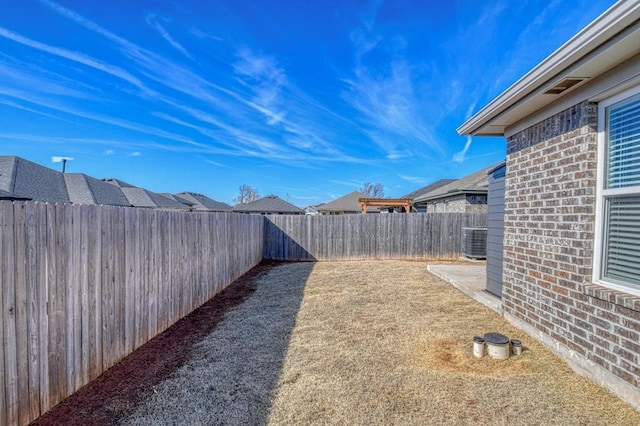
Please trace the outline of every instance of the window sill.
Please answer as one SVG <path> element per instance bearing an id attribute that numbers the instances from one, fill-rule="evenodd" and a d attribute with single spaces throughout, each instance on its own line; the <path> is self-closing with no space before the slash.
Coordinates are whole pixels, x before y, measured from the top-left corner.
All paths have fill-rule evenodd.
<path id="1" fill-rule="evenodd" d="M 609 288 L 599 284 L 583 285 L 583 291 L 586 295 L 618 305 L 633 310 L 640 312 L 640 296 L 635 295 L 618 290 Z"/>

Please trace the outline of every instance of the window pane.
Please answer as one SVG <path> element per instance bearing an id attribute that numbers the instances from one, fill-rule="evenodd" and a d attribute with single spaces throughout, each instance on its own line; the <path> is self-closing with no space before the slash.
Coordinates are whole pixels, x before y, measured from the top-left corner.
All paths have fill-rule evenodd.
<path id="1" fill-rule="evenodd" d="M 640 185 L 640 96 L 627 102 L 612 106 L 608 110 L 607 122 L 608 133 L 607 156 L 607 188 L 617 188 Z"/>
<path id="2" fill-rule="evenodd" d="M 640 286 L 640 196 L 633 196 L 629 197 L 612 197 L 607 199 L 607 215 L 608 229 L 605 237 L 604 268 L 603 277 L 618 282 L 633 284 Z"/>

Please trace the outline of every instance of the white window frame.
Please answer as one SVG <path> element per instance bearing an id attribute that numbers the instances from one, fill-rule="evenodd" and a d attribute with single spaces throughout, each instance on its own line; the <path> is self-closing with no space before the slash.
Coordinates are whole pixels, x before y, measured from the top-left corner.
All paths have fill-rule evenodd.
<path id="1" fill-rule="evenodd" d="M 608 107 L 636 96 L 640 95 L 640 85 L 603 101 L 598 104 L 598 158 L 597 177 L 596 200 L 596 213 L 593 270 L 593 274 L 592 278 L 593 282 L 613 290 L 619 291 L 636 296 L 640 296 L 640 288 L 625 285 L 608 281 L 602 277 L 604 256 L 605 210 L 605 198 L 609 196 L 632 194 L 638 194 L 638 187 L 629 187 L 610 189 L 605 189 L 604 185 L 606 178 L 607 150 L 606 129 L 606 111 Z"/>

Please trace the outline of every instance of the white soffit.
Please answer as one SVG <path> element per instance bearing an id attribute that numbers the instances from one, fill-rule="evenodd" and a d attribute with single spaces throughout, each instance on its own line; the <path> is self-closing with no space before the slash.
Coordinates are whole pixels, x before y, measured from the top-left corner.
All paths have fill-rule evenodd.
<path id="1" fill-rule="evenodd" d="M 505 129 L 560 98 L 634 56 L 640 54 L 640 2 L 632 1 L 622 1 L 617 3 L 604 13 L 496 98 L 457 129 L 460 135 L 503 136 Z M 558 94 L 544 94 L 567 78 L 578 78 L 582 81 Z"/>

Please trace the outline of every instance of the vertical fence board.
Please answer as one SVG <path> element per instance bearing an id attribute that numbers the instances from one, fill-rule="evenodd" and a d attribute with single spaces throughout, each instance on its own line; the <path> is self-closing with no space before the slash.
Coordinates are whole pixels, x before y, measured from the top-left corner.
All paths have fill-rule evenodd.
<path id="1" fill-rule="evenodd" d="M 7 383 L 8 375 L 8 371 L 5 366 L 6 353 L 9 349 L 10 345 L 10 340 L 8 336 L 5 336 L 5 318 L 6 312 L 4 299 L 5 300 L 8 285 L 5 276 L 5 270 L 8 268 L 5 260 L 5 254 L 4 241 L 6 237 L 5 229 L 8 229 L 5 216 L 6 215 L 5 208 L 5 203 L 0 203 L 0 311 L 0 342 L 0 376 L 2 380 L 0 383 L 0 424 L 9 424 L 9 414 L 7 408 L 7 399 L 8 387 Z"/>
<path id="2" fill-rule="evenodd" d="M 34 222 L 30 233 L 34 243 L 35 253 L 33 268 L 37 272 L 33 289 L 36 305 L 34 315 L 31 319 L 33 326 L 33 332 L 37 335 L 37 339 L 31 343 L 36 346 L 31 348 L 38 363 L 38 384 L 33 383 L 38 390 L 38 395 L 32 395 L 39 402 L 38 410 L 32 413 L 35 415 L 44 413 L 50 407 L 49 396 L 48 331 L 49 326 L 47 305 L 48 301 L 48 275 L 47 252 L 48 237 L 47 230 L 47 204 L 41 203 L 28 203 L 34 213 Z M 35 361 L 30 363 L 35 369 Z"/>
<path id="3" fill-rule="evenodd" d="M 88 208 L 88 220 L 92 225 L 93 232 L 90 233 L 88 240 L 88 279 L 89 295 L 88 293 L 89 315 L 89 374 L 90 380 L 95 379 L 103 370 L 103 328 L 102 317 L 103 313 L 102 298 L 102 278 L 103 274 L 102 241 L 106 229 L 103 216 L 103 209 Z"/>
<path id="4" fill-rule="evenodd" d="M 124 299 L 122 305 L 123 310 L 124 336 L 124 342 L 123 349 L 125 353 L 132 352 L 134 348 L 136 317 L 136 300 L 138 300 L 136 289 L 137 285 L 136 278 L 136 259 L 138 254 L 136 248 L 136 235 L 138 231 L 135 214 L 136 209 L 126 209 L 124 216 L 124 243 L 123 247 L 126 255 L 124 259 L 125 273 L 124 286 Z"/>
<path id="5" fill-rule="evenodd" d="M 9 203 L 3 204 L 1 212 L 2 228 L 2 254 L 3 266 L 2 283 L 3 289 L 2 324 L 4 336 L 4 375 L 6 414 L 7 424 L 17 423 L 19 417 L 18 408 L 18 376 L 16 336 L 15 296 L 14 255 L 14 221 L 13 204 Z"/>
<path id="6" fill-rule="evenodd" d="M 28 256 L 26 232 L 26 217 L 25 204 L 17 201 L 14 205 L 14 273 L 15 303 L 14 307 L 15 317 L 17 372 L 18 418 L 20 423 L 27 422 L 30 414 L 29 391 L 29 359 L 28 342 L 29 344 L 27 313 L 27 288 L 28 284 L 27 269 L 27 260 Z"/>
<path id="7" fill-rule="evenodd" d="M 35 203 L 35 206 L 38 211 L 38 224 L 36 230 L 36 238 L 40 243 L 39 249 L 41 251 L 40 259 L 42 263 L 38 268 L 42 274 L 42 281 L 39 290 L 38 311 L 40 312 L 39 337 L 40 385 L 40 412 L 44 413 L 48 408 L 52 406 L 50 389 L 52 384 L 49 381 L 50 376 L 49 349 L 49 287 L 51 280 L 51 271 L 52 267 L 49 264 L 49 249 L 52 245 L 52 237 L 49 231 L 49 220 L 51 220 L 50 209 L 48 204 L 40 203 Z"/>
<path id="8" fill-rule="evenodd" d="M 27 272 L 27 262 L 30 255 L 27 244 L 26 219 L 26 212 L 25 203 L 19 202 L 14 204 L 14 226 L 15 232 L 14 236 L 15 296 L 16 340 L 17 345 L 18 397 L 19 422 L 28 422 L 30 415 L 29 386 L 30 382 L 29 371 L 29 344 L 30 340 L 28 326 L 28 318 L 27 298 L 30 276 Z"/>
<path id="9" fill-rule="evenodd" d="M 130 209 L 114 208 L 116 231 L 113 249 L 116 253 L 115 260 L 115 296 L 116 332 L 116 344 L 114 358 L 114 364 L 124 358 L 125 350 L 125 295 L 126 285 L 122 285 L 126 282 L 126 269 L 125 265 L 126 253 L 124 249 L 125 245 L 125 211 L 130 211 Z"/>
<path id="10" fill-rule="evenodd" d="M 66 332 L 67 319 L 66 314 L 66 284 L 65 284 L 70 253 L 67 238 L 71 231 L 67 227 L 66 210 L 63 205 L 55 204 L 53 208 L 55 213 L 54 226 L 55 243 L 53 251 L 55 255 L 52 260 L 56 265 L 54 283 L 48 288 L 52 293 L 50 300 L 53 312 L 51 324 L 53 325 L 52 336 L 53 340 L 50 346 L 52 356 L 52 361 L 55 365 L 51 382 L 55 386 L 54 403 L 61 401 L 69 393 L 67 383 L 67 356 L 66 343 L 67 339 Z"/>
<path id="11" fill-rule="evenodd" d="M 86 383 L 90 380 L 90 360 L 89 355 L 90 333 L 89 302 L 89 283 L 90 279 L 89 260 L 90 253 L 89 246 L 89 235 L 90 231 L 88 211 L 87 206 L 79 206 L 78 216 L 80 233 L 80 256 L 79 260 L 80 280 L 77 287 L 79 294 L 79 311 L 80 327 L 79 332 L 80 340 L 78 357 L 80 361 L 78 364 L 79 368 L 76 387 L 79 387 Z"/>
<path id="12" fill-rule="evenodd" d="M 160 219 L 158 211 L 152 211 L 150 218 L 150 232 L 149 236 L 151 240 L 150 257 L 148 264 L 149 269 L 148 272 L 150 281 L 148 284 L 148 336 L 155 336 L 158 332 L 158 310 L 160 297 L 159 288 L 161 245 L 161 241 L 159 229 L 159 221 Z"/>
<path id="13" fill-rule="evenodd" d="M 71 228 L 71 254 L 68 272 L 69 282 L 67 283 L 68 309 L 68 324 L 72 324 L 68 329 L 67 335 L 70 337 L 67 345 L 69 353 L 68 359 L 70 375 L 69 376 L 69 392 L 75 392 L 82 384 L 82 359 L 81 355 L 82 349 L 82 327 L 81 304 L 81 281 L 82 265 L 81 261 L 82 245 L 81 205 L 74 205 L 71 209 L 67 209 Z"/>
<path id="14" fill-rule="evenodd" d="M 136 256 L 136 262 L 134 266 L 136 271 L 135 276 L 136 284 L 135 299 L 135 325 L 136 339 L 134 343 L 134 348 L 138 348 L 148 340 L 148 294 L 147 290 L 149 278 L 148 275 L 150 269 L 146 266 L 149 260 L 149 215 L 143 214 L 140 209 L 131 209 L 135 211 L 136 219 L 136 224 L 138 231 L 135 235 L 136 241 L 134 249 Z"/>
<path id="15" fill-rule="evenodd" d="M 102 246 L 101 250 L 103 255 L 102 262 L 101 290 L 102 318 L 102 370 L 106 370 L 112 364 L 115 357 L 115 333 L 114 329 L 116 325 L 115 316 L 115 272 L 114 233 L 114 218 L 113 209 L 109 207 L 104 209 L 103 215 L 105 231 L 101 242 Z"/>

